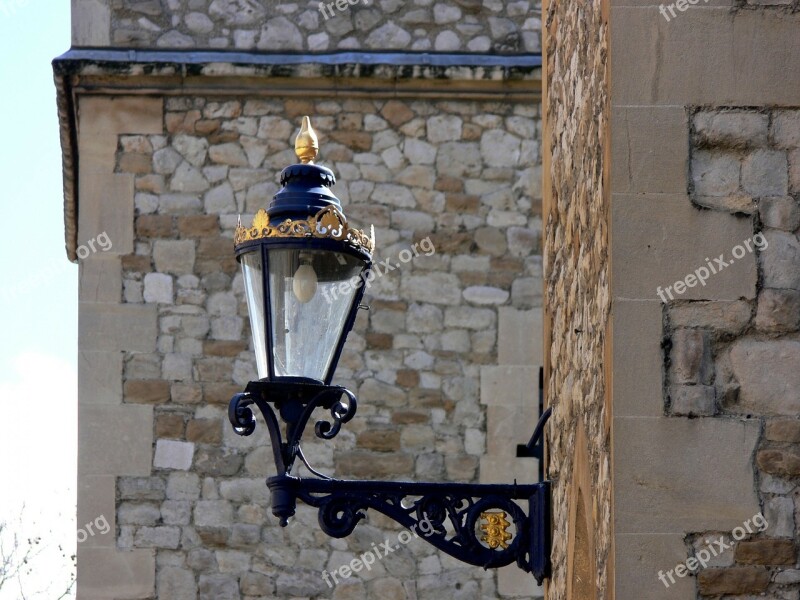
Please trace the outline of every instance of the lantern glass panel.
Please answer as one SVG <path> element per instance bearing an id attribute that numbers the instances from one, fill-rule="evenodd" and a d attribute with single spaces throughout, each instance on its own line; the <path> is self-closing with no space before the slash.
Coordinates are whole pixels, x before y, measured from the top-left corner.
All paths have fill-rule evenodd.
<path id="1" fill-rule="evenodd" d="M 352 310 L 355 297 L 362 282 L 360 276 L 365 266 L 364 261 L 348 253 L 326 250 L 276 248 L 268 250 L 270 310 L 274 376 L 279 377 L 292 377 L 307 378 L 324 382 Z"/>
<path id="2" fill-rule="evenodd" d="M 269 377 L 267 357 L 266 340 L 265 308 L 263 290 L 263 267 L 260 247 L 243 255 L 241 259 L 246 297 L 247 301 L 259 379 Z"/>

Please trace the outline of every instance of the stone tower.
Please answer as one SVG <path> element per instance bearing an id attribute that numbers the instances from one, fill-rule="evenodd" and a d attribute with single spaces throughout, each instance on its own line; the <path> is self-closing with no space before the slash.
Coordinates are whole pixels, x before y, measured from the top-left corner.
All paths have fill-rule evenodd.
<path id="1" fill-rule="evenodd" d="M 240 214 L 247 221 L 277 193 L 280 170 L 296 161 L 292 146 L 303 115 L 310 115 L 320 138 L 320 160 L 337 174 L 336 192 L 352 222 L 376 229 L 377 257 L 395 266 L 376 279 L 338 367 L 337 380 L 359 395 L 359 415 L 332 445 L 307 440 L 304 446 L 313 465 L 336 476 L 441 481 L 534 482 L 539 474 L 535 458 L 515 459 L 516 445 L 527 441 L 538 417 L 538 375 L 541 358 L 540 30 L 538 8 L 531 2 L 314 2 L 282 3 L 269 0 L 131 1 L 73 1 L 73 49 L 55 62 L 64 151 L 67 252 L 81 262 L 79 523 L 105 514 L 113 530 L 79 544 L 78 593 L 80 600 L 122 598 L 432 598 L 456 589 L 459 598 L 541 596 L 533 578 L 514 567 L 488 572 L 461 564 L 420 541 L 407 545 L 368 572 L 329 588 L 321 573 L 349 563 L 366 544 L 397 538 L 398 527 L 375 514 L 347 540 L 331 541 L 317 529 L 315 511 L 301 509 L 293 526 L 283 530 L 268 512 L 269 496 L 263 480 L 273 467 L 263 428 L 252 438 L 236 437 L 224 417 L 228 400 L 256 375 L 241 276 L 233 255 L 233 234 Z M 113 251 L 80 260 L 76 247 L 104 230 L 113 242 Z M 432 249 L 406 263 L 398 259 L 411 245 Z"/>
<path id="2" fill-rule="evenodd" d="M 64 160 L 66 242 L 69 259 L 80 260 L 79 527 L 103 514 L 113 526 L 107 535 L 90 537 L 78 547 L 78 599 L 437 598 L 662 599 L 798 597 L 800 409 L 800 90 L 797 1 L 558 2 L 387 0 L 282 3 L 274 0 L 73 0 L 73 48 L 54 62 Z M 377 228 L 378 258 L 398 265 L 376 280 L 338 368 L 337 380 L 358 394 L 361 409 L 333 444 L 308 443 L 311 463 L 336 476 L 487 482 L 534 481 L 536 459 L 515 457 L 538 417 L 538 371 L 543 366 L 545 403 L 554 409 L 547 431 L 547 475 L 553 482 L 553 575 L 543 590 L 516 567 L 487 572 L 460 564 L 417 540 L 370 569 L 329 587 L 321 573 L 348 563 L 364 548 L 397 536 L 396 526 L 374 514 L 349 539 L 332 541 L 319 531 L 313 511 L 300 510 L 295 525 L 281 530 L 266 509 L 271 461 L 263 433 L 238 439 L 224 421 L 226 404 L 255 374 L 243 289 L 231 242 L 238 218 L 248 219 L 278 191 L 277 172 L 296 160 L 291 147 L 303 115 L 314 118 L 322 162 L 338 175 L 335 190 L 352 222 Z M 114 249 L 81 258 L 76 249 L 105 231 Z M 427 240 L 436 251 L 399 265 L 401 251 Z"/>

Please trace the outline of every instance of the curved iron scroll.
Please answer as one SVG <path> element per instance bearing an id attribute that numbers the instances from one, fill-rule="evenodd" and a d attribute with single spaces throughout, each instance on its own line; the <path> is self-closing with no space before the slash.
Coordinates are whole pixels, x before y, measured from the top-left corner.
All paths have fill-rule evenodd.
<path id="1" fill-rule="evenodd" d="M 315 425 L 315 434 L 322 439 L 332 439 L 339 433 L 342 425 L 356 416 L 357 402 L 355 395 L 346 388 L 294 382 L 279 382 L 257 381 L 249 384 L 244 393 L 236 394 L 230 401 L 228 413 L 229 420 L 238 435 L 249 436 L 255 431 L 256 420 L 251 406 L 255 404 L 262 414 L 267 426 L 278 474 L 290 474 L 297 457 L 301 455 L 300 443 L 305 429 L 314 411 L 319 407 L 330 411 L 331 420 L 318 420 Z M 274 404 L 286 424 L 286 442 L 281 431 L 277 416 L 270 404 Z"/>
<path id="2" fill-rule="evenodd" d="M 340 538 L 350 535 L 367 510 L 373 508 L 421 536 L 425 540 L 446 553 L 466 563 L 487 568 L 503 567 L 515 561 L 524 570 L 530 572 L 540 581 L 549 575 L 549 554 L 543 546 L 549 535 L 549 484 L 515 485 L 490 485 L 367 481 L 330 481 L 279 476 L 268 479 L 268 484 L 275 499 L 297 498 L 318 509 L 318 518 L 321 529 L 330 536 Z M 503 547 L 491 548 L 481 542 L 482 515 L 489 511 L 502 511 L 508 516 L 515 529 L 512 539 Z M 528 500 L 529 512 L 525 513 L 518 500 Z"/>

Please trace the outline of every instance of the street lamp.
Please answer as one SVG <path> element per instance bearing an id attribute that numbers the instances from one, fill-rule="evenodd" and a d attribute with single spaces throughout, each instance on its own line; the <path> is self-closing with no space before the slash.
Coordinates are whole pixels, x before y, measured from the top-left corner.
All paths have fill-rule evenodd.
<path id="1" fill-rule="evenodd" d="M 345 342 L 359 310 L 374 249 L 374 228 L 369 236 L 349 225 L 331 188 L 335 182 L 333 171 L 312 163 L 318 152 L 318 140 L 306 116 L 294 146 L 301 163 L 287 167 L 281 174 L 281 188 L 267 210 L 259 209 L 250 228 L 237 226 L 234 239 L 236 256 L 242 267 L 259 379 L 248 384 L 244 392 L 233 396 L 229 406 L 229 419 L 237 435 L 251 435 L 257 425 L 251 406 L 257 405 L 268 427 L 277 473 L 266 480 L 272 496 L 272 511 L 284 527 L 295 513 L 297 499 L 319 509 L 319 525 L 325 533 L 339 539 L 348 536 L 371 507 L 410 529 L 425 520 L 433 526 L 425 540 L 463 562 L 488 568 L 516 563 L 540 582 L 550 574 L 550 482 L 502 485 L 336 480 L 318 472 L 309 464 L 300 447 L 303 433 L 316 408 L 328 411 L 331 417 L 315 422 L 316 436 L 331 440 L 356 413 L 357 401 L 351 390 L 330 384 Z M 548 411 L 543 414 L 527 447 L 528 455 L 537 453 Z M 302 478 L 292 472 L 298 458 L 315 477 Z M 520 504 L 527 500 L 527 514 Z M 285 424 L 282 432 L 277 415 Z"/>

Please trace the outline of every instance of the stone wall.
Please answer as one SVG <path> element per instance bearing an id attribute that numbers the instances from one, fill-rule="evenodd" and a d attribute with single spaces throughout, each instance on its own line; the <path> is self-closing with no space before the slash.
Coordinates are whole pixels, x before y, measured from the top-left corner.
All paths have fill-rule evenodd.
<path id="1" fill-rule="evenodd" d="M 308 440 L 304 446 L 314 467 L 339 476 L 475 481 L 499 476 L 478 471 L 487 448 L 485 407 L 480 403 L 481 366 L 498 362 L 498 328 L 516 340 L 541 304 L 539 185 L 538 106 L 497 102 L 179 97 L 164 100 L 164 130 L 158 134 L 118 136 L 115 172 L 133 178 L 135 211 L 133 251 L 121 257 L 123 304 L 157 311 L 158 335 L 151 351 L 124 351 L 124 404 L 153 410 L 154 459 L 151 473 L 116 479 L 118 549 L 156 552 L 156 597 L 173 600 L 265 597 L 348 598 L 502 598 L 494 572 L 467 567 L 421 542 L 409 544 L 373 568 L 331 590 L 322 579 L 321 569 L 337 569 L 373 543 L 396 538 L 397 528 L 375 513 L 347 540 L 331 540 L 318 530 L 315 512 L 300 506 L 295 526 L 282 530 L 269 513 L 264 477 L 273 469 L 263 426 L 250 438 L 237 438 L 226 423 L 226 402 L 256 375 L 242 282 L 232 251 L 232 234 L 240 213 L 245 221 L 273 195 L 279 170 L 295 161 L 292 144 L 300 116 L 310 114 L 321 139 L 320 161 L 337 173 L 336 191 L 350 219 L 361 225 L 375 224 L 379 258 L 397 264 L 400 251 L 428 237 L 434 250 L 378 278 L 368 293 L 370 310 L 361 313 L 341 361 L 336 380 L 358 393 L 360 411 L 331 444 Z M 506 348 L 504 364 L 517 363 Z M 507 594 L 526 595 L 512 585 Z"/>
<path id="2" fill-rule="evenodd" d="M 584 4 L 578 12 L 570 2 L 551 1 L 546 7 L 545 73 L 546 155 L 544 222 L 546 234 L 544 247 L 546 331 L 545 344 L 548 367 L 547 402 L 554 412 L 547 428 L 549 475 L 553 482 L 553 577 L 548 587 L 547 598 L 613 598 L 609 561 L 611 538 L 611 516 L 610 441 L 606 345 L 610 304 L 609 207 L 606 152 L 608 145 L 608 30 L 601 2 Z"/>
<path id="3" fill-rule="evenodd" d="M 398 50 L 511 54 L 540 51 L 540 11 L 537 2 L 530 0 L 503 2 L 499 0 L 458 0 L 454 2 L 434 2 L 430 0 L 339 0 L 321 10 L 319 0 L 291 2 L 272 0 L 115 0 L 98 9 L 97 0 L 73 0 L 78 11 L 82 7 L 97 20 L 91 45 L 157 48 L 203 48 L 249 50 L 322 52 L 340 50 Z"/>
<path id="4" fill-rule="evenodd" d="M 760 422 L 760 437 L 755 458 L 755 479 L 760 507 L 769 526 L 738 541 L 731 538 L 731 531 L 698 531 L 686 537 L 693 557 L 711 540 L 723 538 L 733 546 L 697 575 L 700 596 L 767 593 L 772 598 L 796 598 L 800 587 L 800 571 L 796 570 L 800 499 L 795 482 L 800 473 L 800 382 L 800 242 L 797 237 L 800 221 L 800 109 L 712 109 L 692 110 L 691 166 L 692 200 L 700 206 L 731 213 L 749 224 L 753 235 L 739 241 L 721 258 L 727 264 L 754 252 L 758 271 L 755 298 L 727 301 L 676 300 L 665 307 L 665 409 L 669 414 L 724 419 L 754 419 Z"/>

